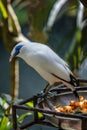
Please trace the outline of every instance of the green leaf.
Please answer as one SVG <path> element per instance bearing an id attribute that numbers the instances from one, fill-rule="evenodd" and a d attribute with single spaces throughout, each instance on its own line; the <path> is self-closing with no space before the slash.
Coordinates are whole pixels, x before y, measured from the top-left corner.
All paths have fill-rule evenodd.
<path id="1" fill-rule="evenodd" d="M 29 112 L 25 113 L 18 117 L 18 122 L 22 122 L 27 116 L 32 115 L 32 112 Z"/>
<path id="2" fill-rule="evenodd" d="M 74 55 L 73 58 L 74 65 L 74 69 L 76 69 L 76 65 L 77 61 L 76 55 Z"/>
<path id="3" fill-rule="evenodd" d="M 78 55 L 78 59 L 80 63 L 82 57 L 81 56 L 81 46 L 79 45 L 77 49 Z"/>
<path id="4" fill-rule="evenodd" d="M 30 107 L 34 108 L 34 106 L 33 102 L 29 102 L 25 104 L 28 105 Z M 43 117 L 43 114 L 39 112 L 38 111 L 38 116 L 39 118 Z M 33 114 L 33 113 L 32 112 L 32 114 Z"/>
<path id="5" fill-rule="evenodd" d="M 34 106 L 33 102 L 30 102 L 26 103 L 26 105 L 33 108 Z"/>
<path id="6" fill-rule="evenodd" d="M 27 11 L 24 9 L 20 10 L 17 8 L 14 9 L 17 16 L 20 24 L 23 25 L 25 25 L 28 21 Z"/>
<path id="7" fill-rule="evenodd" d="M 0 122 L 0 130 L 10 130 L 11 126 L 11 124 L 8 118 L 9 117 L 4 116 L 3 117 Z"/>
<path id="8" fill-rule="evenodd" d="M 41 118 L 43 117 L 43 114 L 39 112 L 38 113 L 38 117 Z"/>
<path id="9" fill-rule="evenodd" d="M 1 0 L 0 1 L 0 9 L 4 18 L 6 19 L 8 16 L 7 12 Z"/>
<path id="10" fill-rule="evenodd" d="M 82 33 L 80 29 L 78 27 L 77 30 L 77 41 L 80 42 L 82 37 Z"/>

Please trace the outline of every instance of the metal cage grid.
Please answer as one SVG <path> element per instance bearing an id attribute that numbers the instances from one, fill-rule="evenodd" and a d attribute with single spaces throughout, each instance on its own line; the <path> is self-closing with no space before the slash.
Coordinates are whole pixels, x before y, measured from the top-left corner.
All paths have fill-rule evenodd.
<path id="1" fill-rule="evenodd" d="M 66 118 L 67 116 L 67 118 L 80 119 L 82 123 L 81 124 L 81 130 L 87 130 L 87 115 L 85 114 L 86 115 L 82 114 L 69 114 L 58 112 L 57 112 L 52 109 L 51 110 L 45 109 L 38 107 L 38 103 L 43 99 L 43 94 L 38 94 L 30 98 L 20 102 L 17 104 L 13 104 L 12 109 L 13 126 L 13 129 L 16 130 L 22 130 L 33 125 L 38 124 L 50 126 L 55 127 L 53 124 L 46 120 L 46 119 L 45 115 L 48 114 L 52 116 L 62 117 Z M 18 126 L 17 121 L 17 109 L 27 110 L 28 111 L 32 111 L 34 113 L 33 116 L 33 120 L 28 123 L 25 124 L 20 126 L 20 127 Z M 69 92 L 71 91 L 67 88 L 65 88 L 62 84 L 62 88 L 61 86 L 61 85 L 58 87 L 56 87 L 53 89 L 49 91 L 54 93 L 54 96 L 59 94 L 63 92 Z M 83 86 L 85 87 L 76 87 L 77 91 L 82 90 L 80 91 L 87 90 L 87 86 Z M 25 105 L 27 102 L 31 102 L 32 101 L 34 105 L 34 107 L 33 108 Z M 61 121 L 60 121 L 57 128 L 61 130 L 62 130 L 61 125 Z M 40 118 L 38 115 L 38 112 L 41 112 L 44 116 Z M 52 108 L 52 107 L 51 103 L 47 100 L 48 106 Z M 87 82 L 86 80 L 82 80 L 82 79 L 78 81 L 85 83 Z"/>

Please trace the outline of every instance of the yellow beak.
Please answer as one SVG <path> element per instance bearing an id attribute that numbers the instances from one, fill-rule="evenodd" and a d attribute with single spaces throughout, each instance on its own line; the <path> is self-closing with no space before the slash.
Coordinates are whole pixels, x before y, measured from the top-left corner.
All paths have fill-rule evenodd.
<path id="1" fill-rule="evenodd" d="M 10 56 L 9 61 L 10 63 L 12 61 L 13 57 L 14 56 Z"/>

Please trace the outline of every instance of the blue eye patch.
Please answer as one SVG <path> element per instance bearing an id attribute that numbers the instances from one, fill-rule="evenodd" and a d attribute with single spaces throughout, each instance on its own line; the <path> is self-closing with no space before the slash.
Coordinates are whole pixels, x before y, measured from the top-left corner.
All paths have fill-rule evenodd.
<path id="1" fill-rule="evenodd" d="M 18 45 L 17 47 L 16 45 L 14 56 L 18 55 L 19 54 L 21 49 L 23 46 L 24 45 Z"/>

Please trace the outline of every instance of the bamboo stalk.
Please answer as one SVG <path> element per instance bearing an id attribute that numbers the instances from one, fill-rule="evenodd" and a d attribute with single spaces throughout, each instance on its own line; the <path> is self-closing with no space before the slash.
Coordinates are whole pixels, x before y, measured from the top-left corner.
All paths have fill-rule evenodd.
<path id="1" fill-rule="evenodd" d="M 11 64 L 11 93 L 12 99 L 17 99 L 18 97 L 19 81 L 19 63 L 17 59 L 15 58 L 14 58 Z"/>
<path id="2" fill-rule="evenodd" d="M 3 41 L 5 46 L 8 51 L 8 52 L 12 52 L 11 51 L 14 46 L 15 45 L 19 42 L 24 41 L 24 42 L 29 40 L 25 37 L 23 35 L 21 31 L 21 28 L 19 22 L 15 13 L 12 7 L 11 2 L 10 0 L 3 0 L 3 3 L 8 15 L 8 18 L 5 19 L 3 16 L 3 29 L 2 27 L 3 31 Z M 19 84 L 19 64 L 16 58 L 13 60 L 12 60 L 10 72 L 11 72 L 11 93 L 12 99 L 16 99 L 18 98 Z"/>

